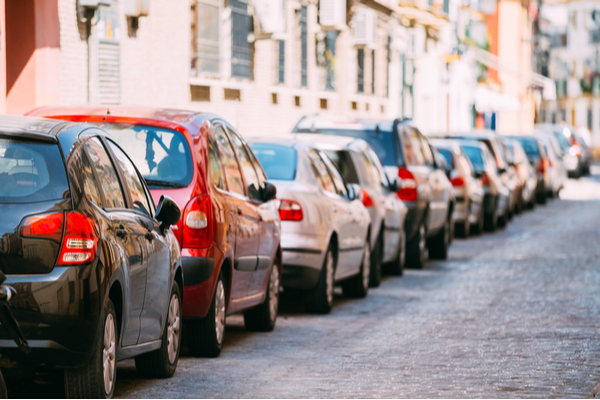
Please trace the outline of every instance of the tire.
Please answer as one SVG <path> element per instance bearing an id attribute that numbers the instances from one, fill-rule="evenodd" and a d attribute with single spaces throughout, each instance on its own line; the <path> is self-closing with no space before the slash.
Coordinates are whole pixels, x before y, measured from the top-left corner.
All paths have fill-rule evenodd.
<path id="1" fill-rule="evenodd" d="M 467 239 L 469 235 L 471 230 L 471 226 L 469 221 L 467 220 L 461 223 L 459 223 L 455 224 L 455 227 L 456 237 L 463 238 Z"/>
<path id="2" fill-rule="evenodd" d="M 368 238 L 364 247 L 363 256 L 359 273 L 353 277 L 342 283 L 342 287 L 344 295 L 351 298 L 363 298 L 367 296 L 369 287 L 370 266 L 371 252 Z"/>
<path id="3" fill-rule="evenodd" d="M 116 312 L 112 302 L 109 298 L 105 307 L 101 315 L 100 321 L 103 321 L 100 329 L 102 330 L 96 342 L 94 352 L 86 365 L 80 367 L 66 368 L 64 372 L 64 381 L 66 398 L 112 398 L 114 392 L 116 381 L 116 347 L 118 342 L 117 321 Z"/>
<path id="4" fill-rule="evenodd" d="M 280 273 L 279 268 L 280 262 L 278 256 L 274 262 L 270 272 L 265 301 L 260 305 L 244 312 L 244 321 L 246 329 L 250 331 L 263 332 L 269 332 L 274 330 L 277 318 L 279 301 L 280 281 Z"/>
<path id="5" fill-rule="evenodd" d="M 181 346 L 182 318 L 182 301 L 181 292 L 178 283 L 174 281 L 171 293 L 165 326 L 161 340 L 161 348 L 151 352 L 134 357 L 137 371 L 143 375 L 148 377 L 161 378 L 167 378 L 173 376 L 176 370 Z"/>
<path id="6" fill-rule="evenodd" d="M 484 227 L 486 231 L 492 232 L 496 230 L 498 226 L 498 213 L 496 208 L 493 213 L 489 214 L 486 214 L 484 218 Z"/>
<path id="7" fill-rule="evenodd" d="M 417 269 L 421 269 L 425 266 L 426 250 L 426 242 L 425 217 L 424 217 L 420 224 L 418 229 L 417 234 L 411 241 L 407 243 L 406 250 L 406 266 L 410 268 Z"/>
<path id="8" fill-rule="evenodd" d="M 536 200 L 538 204 L 542 204 L 543 205 L 547 203 L 547 197 L 546 193 L 543 193 L 536 196 Z"/>
<path id="9" fill-rule="evenodd" d="M 450 243 L 451 227 L 451 216 L 447 216 L 445 220 L 444 225 L 442 229 L 435 237 L 431 239 L 428 245 L 430 258 L 433 259 L 446 260 L 448 256 L 448 252 Z"/>
<path id="10" fill-rule="evenodd" d="M 471 225 L 470 233 L 476 235 L 480 235 L 483 233 L 484 229 L 484 216 L 483 203 L 480 207 L 480 211 L 478 217 L 477 224 L 475 225 Z"/>
<path id="11" fill-rule="evenodd" d="M 502 217 L 498 217 L 497 220 L 497 227 L 502 228 L 506 227 L 508 222 L 508 213 L 507 209 L 505 209 Z"/>
<path id="12" fill-rule="evenodd" d="M 226 296 L 225 285 L 220 272 L 217 282 L 208 314 L 205 318 L 198 320 L 191 321 L 186 327 L 189 333 L 188 346 L 190 352 L 193 356 L 200 357 L 209 357 L 213 358 L 218 356 L 222 350 L 223 346 L 226 320 L 226 310 L 225 312 Z"/>
<path id="13" fill-rule="evenodd" d="M 405 234 L 403 230 L 400 240 L 398 254 L 395 260 L 391 262 L 388 266 L 389 273 L 395 276 L 402 276 L 404 271 L 405 264 L 406 258 L 406 243 Z"/>
<path id="14" fill-rule="evenodd" d="M 312 289 L 308 291 L 304 294 L 305 305 L 307 312 L 318 314 L 327 314 L 331 311 L 333 304 L 334 276 L 336 259 L 335 261 L 333 245 L 330 244 L 325 257 L 317 285 Z"/>
<path id="15" fill-rule="evenodd" d="M 383 253 L 382 255 L 383 247 L 383 232 L 378 238 L 375 244 L 374 248 L 371 252 L 370 269 L 369 287 L 377 287 L 380 285 L 382 277 L 382 265 Z"/>
<path id="16" fill-rule="evenodd" d="M 3 399 L 7 399 L 8 397 L 7 389 L 5 381 L 1 372 L 0 373 L 0 398 Z"/>

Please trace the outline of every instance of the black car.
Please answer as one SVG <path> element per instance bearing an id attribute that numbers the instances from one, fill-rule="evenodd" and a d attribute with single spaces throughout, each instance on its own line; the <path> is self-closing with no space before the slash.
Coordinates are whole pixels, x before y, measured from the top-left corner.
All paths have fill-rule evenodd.
<path id="1" fill-rule="evenodd" d="M 177 241 L 169 227 L 179 220 L 180 210 L 170 198 L 162 198 L 156 209 L 147 186 L 128 156 L 100 129 L 87 125 L 35 118 L 2 116 L 0 123 L 0 268 L 7 276 L 6 283 L 16 290 L 9 303 L 32 349 L 29 356 L 18 350 L 5 327 L 0 326 L 0 347 L 3 356 L 17 366 L 27 363 L 42 364 L 64 368 L 66 397 L 111 397 L 115 389 L 116 361 L 135 357 L 137 370 L 151 376 L 166 377 L 173 375 L 177 365 L 180 344 L 183 277 L 180 252 Z"/>
<path id="2" fill-rule="evenodd" d="M 452 221 L 454 198 L 451 184 L 444 170 L 442 156 L 435 157 L 434 152 L 427 140 L 414 125 L 411 120 L 373 120 L 313 115 L 303 117 L 294 128 L 293 133 L 313 133 L 352 137 L 365 140 L 380 158 L 393 189 L 408 208 L 408 212 L 405 224 L 406 250 L 406 265 L 415 268 L 423 268 L 428 248 L 430 258 L 446 259 L 454 228 Z"/>

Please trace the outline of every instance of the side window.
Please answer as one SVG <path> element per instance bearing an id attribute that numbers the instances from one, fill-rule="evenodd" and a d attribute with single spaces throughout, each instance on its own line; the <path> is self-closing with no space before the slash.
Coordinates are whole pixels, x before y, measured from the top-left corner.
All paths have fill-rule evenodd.
<path id="1" fill-rule="evenodd" d="M 324 153 L 320 153 L 321 157 L 326 165 L 329 171 L 335 187 L 336 189 L 336 193 L 341 196 L 345 197 L 349 196 L 342 177 L 337 169 Z"/>
<path id="2" fill-rule="evenodd" d="M 84 146 L 85 151 L 89 155 L 91 164 L 95 167 L 98 178 L 102 187 L 102 191 L 105 195 L 106 205 L 107 208 L 126 208 L 126 205 L 122 188 L 120 183 L 114 166 L 104 147 L 98 138 L 94 137 L 89 140 Z"/>
<path id="3" fill-rule="evenodd" d="M 326 166 L 321 159 L 316 151 L 310 150 L 308 153 L 309 159 L 314 173 L 322 188 L 327 191 L 332 193 L 336 193 L 336 191 Z"/>
<path id="4" fill-rule="evenodd" d="M 252 150 L 247 146 L 246 147 L 247 151 L 250 156 L 252 163 L 257 174 L 260 186 L 264 188 L 265 186 L 265 182 L 267 179 L 266 175 L 263 170 L 261 165 L 257 159 L 256 158 Z"/>
<path id="5" fill-rule="evenodd" d="M 249 197 L 254 200 L 261 200 L 260 191 L 260 186 L 258 177 L 244 143 L 236 132 L 231 129 L 228 129 L 232 142 L 240 163 L 247 187 Z"/>
<path id="6" fill-rule="evenodd" d="M 364 160 L 365 164 L 367 168 L 367 171 L 373 184 L 377 186 L 381 186 L 382 184 L 382 180 L 379 171 L 377 167 L 373 162 L 366 151 L 362 151 L 361 154 Z"/>
<path id="7" fill-rule="evenodd" d="M 82 164 L 85 181 L 84 184 L 84 189 L 86 197 L 100 207 L 104 206 L 103 205 L 102 199 L 100 194 L 100 190 L 97 183 L 92 166 L 85 151 L 81 151 L 82 159 Z"/>
<path id="8" fill-rule="evenodd" d="M 423 153 L 420 139 L 418 134 L 413 128 L 408 128 L 403 131 L 404 134 L 405 148 L 407 155 L 408 164 L 415 166 L 421 165 L 425 165 L 425 157 Z"/>
<path id="9" fill-rule="evenodd" d="M 434 166 L 435 162 L 433 154 L 429 144 L 427 140 L 419 133 L 418 133 L 422 146 L 423 154 L 425 158 L 426 163 L 430 165 L 430 166 Z"/>
<path id="10" fill-rule="evenodd" d="M 134 210 L 152 217 L 151 208 L 142 182 L 138 173 L 133 164 L 124 152 L 111 141 L 109 140 L 109 146 L 114 154 L 120 167 L 129 189 Z"/>
<path id="11" fill-rule="evenodd" d="M 466 157 L 462 154 L 458 156 L 458 160 L 461 167 L 465 175 L 469 176 L 473 175 L 473 169 L 470 162 L 467 157 Z"/>
<path id="12" fill-rule="evenodd" d="M 245 196 L 244 186 L 240 171 L 239 166 L 232 147 L 222 126 L 218 125 L 214 130 L 218 148 L 224 168 L 229 191 Z"/>
<path id="13" fill-rule="evenodd" d="M 368 148 L 366 152 L 367 158 L 368 156 L 372 163 L 376 168 L 378 172 L 382 185 L 383 185 L 387 186 L 389 183 L 385 170 L 379 158 L 375 152 L 370 148 Z"/>
<path id="14" fill-rule="evenodd" d="M 223 169 L 216 144 L 214 138 L 209 134 L 209 147 L 208 151 L 209 155 L 209 170 L 211 179 L 213 184 L 218 188 L 223 190 L 227 190 L 226 187 Z"/>

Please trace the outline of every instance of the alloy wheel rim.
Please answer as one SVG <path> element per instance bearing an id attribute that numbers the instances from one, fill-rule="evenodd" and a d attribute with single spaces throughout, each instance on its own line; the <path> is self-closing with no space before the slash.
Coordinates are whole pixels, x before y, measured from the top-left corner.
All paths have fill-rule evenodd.
<path id="1" fill-rule="evenodd" d="M 168 323 L 167 348 L 169 361 L 172 366 L 175 362 L 177 357 L 179 346 L 179 336 L 181 320 L 179 300 L 177 295 L 175 293 L 171 299 L 170 308 L 169 306 Z"/>
<path id="2" fill-rule="evenodd" d="M 333 258 L 331 252 L 327 253 L 326 272 L 326 295 L 328 304 L 331 305 L 333 302 L 333 292 L 334 290 L 333 286 L 334 265 Z"/>
<path id="3" fill-rule="evenodd" d="M 368 243 L 365 246 L 363 262 L 362 270 L 362 274 L 363 288 L 368 288 L 370 275 L 370 247 Z"/>
<path id="4" fill-rule="evenodd" d="M 103 366 L 104 388 L 105 392 L 107 395 L 111 393 L 114 383 L 115 378 L 116 356 L 116 334 L 115 323 L 113 315 L 109 313 L 106 318 L 104 328 L 103 353 Z"/>
<path id="5" fill-rule="evenodd" d="M 269 309 L 271 321 L 275 320 L 277 316 L 278 308 L 279 281 L 279 271 L 277 265 L 273 265 L 269 283 L 269 296 L 270 300 Z"/>
<path id="6" fill-rule="evenodd" d="M 223 339 L 225 326 L 225 298 L 223 282 L 219 279 L 217 286 L 215 296 L 215 327 L 216 339 L 219 344 L 221 344 Z"/>

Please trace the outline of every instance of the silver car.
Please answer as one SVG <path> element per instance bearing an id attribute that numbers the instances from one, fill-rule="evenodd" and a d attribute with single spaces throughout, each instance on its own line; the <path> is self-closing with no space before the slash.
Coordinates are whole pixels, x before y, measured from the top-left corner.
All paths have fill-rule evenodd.
<path id="1" fill-rule="evenodd" d="M 455 224 L 455 233 L 458 237 L 467 238 L 472 231 L 474 233 L 483 233 L 484 217 L 483 206 L 484 190 L 480 180 L 475 177 L 476 171 L 469 158 L 461 147 L 458 141 L 438 139 L 432 139 L 430 142 L 446 160 L 446 170 L 454 191 L 455 201 L 455 206 L 453 212 L 453 220 Z"/>
<path id="2" fill-rule="evenodd" d="M 349 137 L 311 134 L 307 135 L 299 134 L 294 137 L 305 142 L 312 142 L 319 149 L 324 151 L 334 163 L 347 183 L 359 185 L 360 194 L 359 198 L 370 213 L 372 230 L 371 241 L 371 265 L 370 286 L 376 287 L 380 284 L 382 272 L 382 264 L 389 264 L 390 270 L 394 275 L 402 275 L 404 267 L 405 253 L 405 238 L 404 223 L 408 210 L 406 206 L 392 189 L 389 183 L 384 169 L 378 157 L 370 146 L 364 140 Z"/>
<path id="3" fill-rule="evenodd" d="M 549 165 L 548 169 L 549 181 L 547 189 L 548 197 L 556 197 L 563 188 L 568 178 L 568 173 L 563 158 L 564 154 L 556 137 L 553 134 L 539 133 L 535 135 L 543 145 L 549 160 Z"/>
<path id="4" fill-rule="evenodd" d="M 370 214 L 355 194 L 357 190 L 353 185 L 346 184 L 339 172 L 324 152 L 309 144 L 288 138 L 250 140 L 252 149 L 263 167 L 270 182 L 276 185 L 281 221 L 281 242 L 283 263 L 282 286 L 305 290 L 305 303 L 308 312 L 328 313 L 332 308 L 334 284 L 341 283 L 344 295 L 351 297 L 365 297 L 369 288 L 371 249 L 370 243 L 371 221 Z"/>
<path id="5" fill-rule="evenodd" d="M 530 163 L 526 153 L 519 141 L 508 137 L 503 137 L 502 140 L 507 150 L 507 155 L 511 158 L 517 175 L 521 183 L 521 191 L 516 210 L 521 211 L 527 207 L 532 208 L 535 204 L 536 199 L 537 175 L 536 171 Z"/>

